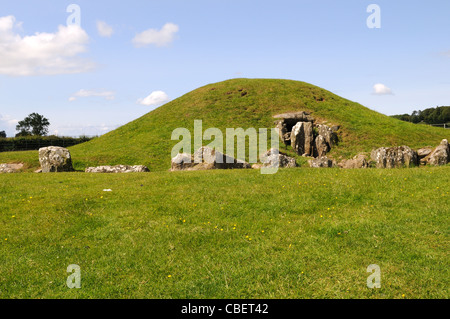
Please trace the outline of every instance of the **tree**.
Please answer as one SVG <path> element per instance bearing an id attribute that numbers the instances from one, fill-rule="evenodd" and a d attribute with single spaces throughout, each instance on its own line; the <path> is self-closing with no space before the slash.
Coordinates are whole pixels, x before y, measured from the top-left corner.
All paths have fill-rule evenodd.
<path id="1" fill-rule="evenodd" d="M 428 124 L 442 124 L 450 122 L 450 106 L 439 106 L 435 108 L 428 108 L 422 111 L 415 111 L 410 115 L 406 114 L 400 115 L 393 115 L 392 117 L 405 121 L 407 121 L 415 123 L 424 122 Z"/>
<path id="2" fill-rule="evenodd" d="M 37 113 L 32 113 L 23 120 L 18 122 L 16 129 L 19 133 L 15 136 L 30 136 L 28 135 L 45 136 L 48 132 L 48 127 L 50 124 L 48 120 L 43 116 Z"/>
<path id="3" fill-rule="evenodd" d="M 421 120 L 421 112 L 420 110 L 418 111 L 413 111 L 410 118 L 411 118 L 411 122 L 415 123 L 419 123 Z"/>
<path id="4" fill-rule="evenodd" d="M 6 138 L 7 136 L 5 131 L 0 131 L 0 138 Z"/>

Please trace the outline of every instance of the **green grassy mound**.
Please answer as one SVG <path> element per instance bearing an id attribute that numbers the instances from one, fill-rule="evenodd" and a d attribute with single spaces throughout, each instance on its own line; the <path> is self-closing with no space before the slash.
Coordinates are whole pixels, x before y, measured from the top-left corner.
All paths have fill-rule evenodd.
<path id="1" fill-rule="evenodd" d="M 444 138 L 450 138 L 450 131 L 439 128 L 416 125 L 398 120 L 376 112 L 356 103 L 340 97 L 319 87 L 307 83 L 289 80 L 267 79 L 233 79 L 204 86 L 188 93 L 113 131 L 91 141 L 70 148 L 76 169 L 83 169 L 88 166 L 107 164 L 146 164 L 152 171 L 165 170 L 170 167 L 170 158 L 171 148 L 178 142 L 171 140 L 172 131 L 179 127 L 185 127 L 193 132 L 194 119 L 203 120 L 203 130 L 212 127 L 218 127 L 225 134 L 225 128 L 269 128 L 274 127 L 273 115 L 290 111 L 310 111 L 317 121 L 325 121 L 332 125 L 341 125 L 340 134 L 341 143 L 329 154 L 336 159 L 351 157 L 359 152 L 370 152 L 374 147 L 405 145 L 415 148 L 431 145 L 435 146 Z M 38 166 L 37 152 L 20 152 L 18 153 L 0 153 L 0 162 L 9 162 L 18 161 L 25 162 L 30 169 Z"/>

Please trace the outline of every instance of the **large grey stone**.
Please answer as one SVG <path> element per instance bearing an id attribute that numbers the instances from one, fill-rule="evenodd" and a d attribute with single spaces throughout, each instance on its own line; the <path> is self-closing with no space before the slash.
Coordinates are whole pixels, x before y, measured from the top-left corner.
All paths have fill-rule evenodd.
<path id="1" fill-rule="evenodd" d="M 315 144 L 314 155 L 317 157 L 321 157 L 326 155 L 326 154 L 330 149 L 330 148 L 324 137 L 322 135 L 318 135 L 315 140 Z"/>
<path id="2" fill-rule="evenodd" d="M 427 156 L 433 151 L 433 148 L 431 147 L 425 147 L 420 149 L 419 150 L 418 148 L 417 153 L 419 160 L 426 157 Z"/>
<path id="3" fill-rule="evenodd" d="M 425 148 L 418 149 L 417 152 L 419 163 L 421 165 L 426 165 L 428 160 L 428 156 L 432 153 L 433 149 L 432 147 L 423 147 Z"/>
<path id="4" fill-rule="evenodd" d="M 397 147 L 383 147 L 376 149 L 371 152 L 371 159 L 374 161 L 377 168 L 392 168 L 409 167 L 414 166 L 418 164 L 418 160 L 417 153 L 407 146 L 401 146 Z"/>
<path id="5" fill-rule="evenodd" d="M 369 163 L 366 155 L 362 154 L 358 154 L 351 159 L 343 160 L 337 165 L 340 167 L 346 169 L 365 168 L 369 168 Z"/>
<path id="6" fill-rule="evenodd" d="M 289 145 L 290 143 L 290 131 L 288 131 L 287 125 L 283 120 L 276 122 L 276 126 L 275 128 L 280 138 L 284 144 Z"/>
<path id="7" fill-rule="evenodd" d="M 427 160 L 428 164 L 436 166 L 441 165 L 445 165 L 449 163 L 450 161 L 450 146 L 447 139 L 443 139 L 440 144 L 440 145 L 435 148 L 428 157 Z"/>
<path id="8" fill-rule="evenodd" d="M 299 111 L 297 112 L 290 112 L 274 115 L 273 118 L 286 120 L 284 121 L 287 122 L 294 122 L 294 124 L 299 121 L 306 122 L 314 122 L 314 118 L 310 115 L 310 113 L 303 111 Z"/>
<path id="9" fill-rule="evenodd" d="M 192 155 L 185 153 L 178 153 L 171 161 L 171 171 L 174 171 L 185 170 L 194 166 L 195 164 Z"/>
<path id="10" fill-rule="evenodd" d="M 39 148 L 39 160 L 43 173 L 52 172 L 69 172 L 74 170 L 72 164 L 71 156 L 69 150 L 65 148 L 56 146 L 48 146 L 50 147 Z"/>
<path id="11" fill-rule="evenodd" d="M 317 124 L 316 126 L 318 131 L 318 135 L 323 137 L 325 141 L 329 148 L 330 148 L 336 145 L 337 143 L 337 134 L 328 126 L 324 124 Z"/>

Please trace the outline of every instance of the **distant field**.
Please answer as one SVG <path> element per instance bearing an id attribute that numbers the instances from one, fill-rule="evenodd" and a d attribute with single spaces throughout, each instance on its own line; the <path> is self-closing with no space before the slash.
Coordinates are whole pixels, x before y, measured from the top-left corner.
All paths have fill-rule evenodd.
<path id="1" fill-rule="evenodd" d="M 281 170 L 275 175 L 262 175 L 256 170 L 238 170 L 183 172 L 156 172 L 137 174 L 101 174 L 69 173 L 47 174 L 0 174 L 0 298 L 449 298 L 449 261 L 450 166 L 445 167 L 383 170 L 295 169 Z M 81 268 L 81 289 L 69 289 L 66 285 L 68 264 L 78 264 Z M 366 267 L 374 263 L 381 267 L 381 289 L 368 289 Z"/>

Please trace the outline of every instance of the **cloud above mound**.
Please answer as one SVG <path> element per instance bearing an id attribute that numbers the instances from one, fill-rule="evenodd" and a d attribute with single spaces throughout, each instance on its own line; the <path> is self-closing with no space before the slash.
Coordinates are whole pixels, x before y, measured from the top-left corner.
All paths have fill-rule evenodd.
<path id="1" fill-rule="evenodd" d="M 170 23 L 166 23 L 160 30 L 154 29 L 149 29 L 142 32 L 138 34 L 134 37 L 132 41 L 135 47 L 142 47 L 147 45 L 152 44 L 158 47 L 166 46 L 173 41 L 176 33 L 178 32 L 179 28 L 176 24 Z"/>
<path id="2" fill-rule="evenodd" d="M 16 23 L 15 16 L 8 16 L 0 17 L 0 74 L 15 76 L 50 75 L 86 72 L 94 68 L 94 63 L 85 59 L 79 58 L 79 54 L 87 51 L 87 45 L 89 41 L 89 36 L 80 26 L 76 25 L 64 26 L 60 25 L 55 33 L 42 33 L 36 32 L 34 35 L 22 36 L 14 31 L 22 23 Z"/>
<path id="3" fill-rule="evenodd" d="M 107 100 L 111 100 L 115 99 L 115 92 L 111 91 L 107 91 L 101 90 L 103 91 L 88 90 L 82 89 L 72 95 L 69 99 L 70 102 L 74 101 L 78 98 L 83 97 L 103 97 Z"/>
<path id="4" fill-rule="evenodd" d="M 147 106 L 157 106 L 167 102 L 171 99 L 169 97 L 165 92 L 161 91 L 153 91 L 151 94 L 146 97 L 142 99 L 138 99 L 136 103 Z"/>
<path id="5" fill-rule="evenodd" d="M 385 85 L 380 83 L 373 85 L 373 94 L 376 95 L 393 95 L 393 94 L 392 90 Z"/>

